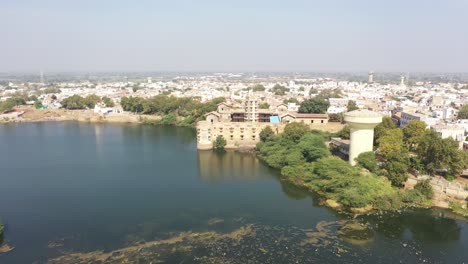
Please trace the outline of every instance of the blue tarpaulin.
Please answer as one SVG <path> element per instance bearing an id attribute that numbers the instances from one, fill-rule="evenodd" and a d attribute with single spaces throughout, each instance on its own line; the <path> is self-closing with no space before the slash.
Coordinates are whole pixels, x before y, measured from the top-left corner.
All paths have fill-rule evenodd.
<path id="1" fill-rule="evenodd" d="M 270 123 L 280 123 L 280 119 L 279 116 L 270 116 Z"/>

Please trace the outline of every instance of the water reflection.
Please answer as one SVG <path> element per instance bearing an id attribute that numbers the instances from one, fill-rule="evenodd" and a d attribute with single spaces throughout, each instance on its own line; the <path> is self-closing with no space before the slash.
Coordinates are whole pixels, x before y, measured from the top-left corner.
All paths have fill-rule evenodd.
<path id="1" fill-rule="evenodd" d="M 421 241 L 454 241 L 460 239 L 461 227 L 457 221 L 453 219 L 442 217 L 435 217 L 430 209 L 415 209 L 401 212 L 389 213 L 364 218 L 374 224 L 377 232 L 384 235 L 387 237 L 401 239 L 405 238 L 406 231 L 410 231 L 412 238 Z"/>
<path id="2" fill-rule="evenodd" d="M 246 154 L 229 151 L 218 152 L 214 151 L 197 151 L 197 164 L 200 178 L 209 183 L 217 183 L 225 181 L 253 181 L 266 176 L 263 172 L 264 168 L 260 163 L 260 161 L 250 154 Z"/>

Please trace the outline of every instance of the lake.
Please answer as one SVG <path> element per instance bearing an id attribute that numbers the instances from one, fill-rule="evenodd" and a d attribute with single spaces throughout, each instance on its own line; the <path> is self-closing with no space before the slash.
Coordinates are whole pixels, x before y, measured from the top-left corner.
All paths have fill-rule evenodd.
<path id="1" fill-rule="evenodd" d="M 0 253 L 0 263 L 56 263 L 53 259 L 73 253 L 98 251 L 111 252 L 137 245 L 141 247 L 151 241 L 166 240 L 182 235 L 186 236 L 185 240 L 152 244 L 153 253 L 140 248 L 137 254 L 148 256 L 139 260 L 129 259 L 129 263 L 145 263 L 149 254 L 157 254 L 164 263 L 201 263 L 205 262 L 258 263 L 468 263 L 468 223 L 446 211 L 421 209 L 378 215 L 359 217 L 360 221 L 369 223 L 374 238 L 359 243 L 340 238 L 336 231 L 349 218 L 320 205 L 318 198 L 279 180 L 279 172 L 268 167 L 252 155 L 233 152 L 218 153 L 210 151 L 197 151 L 195 131 L 189 128 L 118 124 L 93 124 L 72 122 L 46 123 L 0 124 L 0 218 L 5 225 L 4 243 L 15 248 L 12 252 Z"/>

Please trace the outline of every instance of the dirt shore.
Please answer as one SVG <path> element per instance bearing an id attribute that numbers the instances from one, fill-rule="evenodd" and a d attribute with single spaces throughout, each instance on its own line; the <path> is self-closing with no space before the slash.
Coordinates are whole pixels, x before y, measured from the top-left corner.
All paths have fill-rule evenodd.
<path id="1" fill-rule="evenodd" d="M 96 113 L 91 110 L 77 110 L 55 109 L 40 110 L 31 108 L 23 107 L 25 108 L 18 108 L 17 111 L 21 111 L 25 113 L 14 119 L 3 120 L 3 122 L 35 122 L 58 121 L 69 121 L 92 122 L 100 123 L 101 122 L 124 123 L 141 123 L 143 119 L 152 120 L 156 120 L 161 118 L 159 116 L 149 115 L 143 115 L 128 113 L 118 113 L 102 114 Z"/>

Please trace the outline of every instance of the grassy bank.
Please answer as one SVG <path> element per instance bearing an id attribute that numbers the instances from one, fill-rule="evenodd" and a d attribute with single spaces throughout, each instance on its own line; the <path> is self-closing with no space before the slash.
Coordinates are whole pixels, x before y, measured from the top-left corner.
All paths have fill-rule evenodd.
<path id="1" fill-rule="evenodd" d="M 421 185 L 410 191 L 404 191 L 392 186 L 391 182 L 385 177 L 379 176 L 361 167 L 354 167 L 341 159 L 332 155 L 325 144 L 328 139 L 329 135 L 319 131 L 309 131 L 307 127 L 299 123 L 292 123 L 286 126 L 283 134 L 266 136 L 257 146 L 258 156 L 270 166 L 281 170 L 282 179 L 317 193 L 329 200 L 328 204 L 346 211 L 356 212 L 373 209 L 382 210 L 396 210 L 406 206 L 428 206 L 432 203 L 425 192 L 428 183 Z"/>

